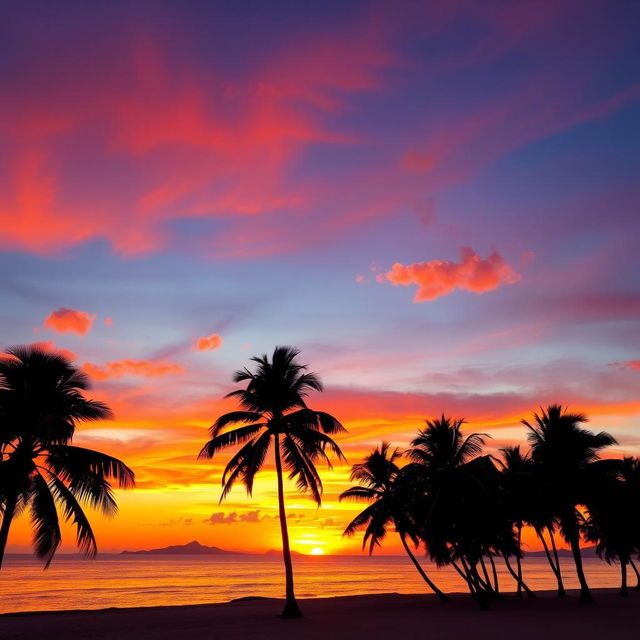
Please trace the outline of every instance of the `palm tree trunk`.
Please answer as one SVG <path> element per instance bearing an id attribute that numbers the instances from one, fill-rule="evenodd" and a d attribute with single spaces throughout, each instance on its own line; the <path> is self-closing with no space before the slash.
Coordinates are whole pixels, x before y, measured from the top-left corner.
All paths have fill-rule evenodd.
<path id="1" fill-rule="evenodd" d="M 493 558 L 491 553 L 489 553 L 488 556 L 492 568 L 493 582 L 493 587 L 496 595 L 499 595 L 499 584 L 497 571 L 495 562 Z"/>
<path id="2" fill-rule="evenodd" d="M 563 529 L 567 533 L 576 568 L 577 575 L 580 585 L 580 602 L 585 603 L 591 603 L 593 600 L 584 572 L 579 543 L 579 534 L 575 520 L 575 516 L 572 514 L 566 517 Z"/>
<path id="3" fill-rule="evenodd" d="M 466 582 L 470 592 L 473 596 L 474 590 L 473 583 L 470 577 L 467 572 L 460 568 L 455 562 L 456 561 L 451 560 L 451 564 L 457 572 Z"/>
<path id="4" fill-rule="evenodd" d="M 536 597 L 534 592 L 528 587 L 524 581 L 521 575 L 518 575 L 513 569 L 510 564 L 507 556 L 503 556 L 504 561 L 507 568 L 509 572 L 516 582 L 518 586 L 519 594 L 520 598 L 522 589 L 526 593 L 527 597 L 532 598 Z"/>
<path id="5" fill-rule="evenodd" d="M 636 576 L 636 583 L 635 590 L 636 590 L 640 591 L 640 573 L 632 559 L 630 557 L 629 562 L 629 563 L 633 570 Z"/>
<path id="6" fill-rule="evenodd" d="M 476 566 L 470 563 L 469 564 L 469 573 L 474 583 L 476 593 L 475 593 L 479 606 L 481 610 L 488 610 L 490 609 L 487 589 L 488 591 L 488 585 L 484 584 L 480 577 Z"/>
<path id="7" fill-rule="evenodd" d="M 14 515 L 17 502 L 17 496 L 11 494 L 7 500 L 0 529 L 0 568 L 2 567 L 10 526 Z"/>
<path id="8" fill-rule="evenodd" d="M 483 556 L 481 554 L 480 559 L 480 563 L 483 573 L 484 578 L 484 582 L 486 586 L 486 590 L 489 592 L 493 592 L 494 590 L 492 586 Z"/>
<path id="9" fill-rule="evenodd" d="M 620 558 L 621 572 L 621 580 L 620 595 L 624 596 L 628 596 L 627 579 L 627 558 Z"/>
<path id="10" fill-rule="evenodd" d="M 522 577 L 522 566 L 521 557 L 522 553 L 521 546 L 522 522 L 519 522 L 517 526 L 517 553 L 516 557 L 517 569 L 517 580 L 518 584 L 517 589 L 517 597 L 522 597 L 523 580 Z M 508 561 L 505 556 L 505 561 L 508 566 Z"/>
<path id="11" fill-rule="evenodd" d="M 286 591 L 286 597 L 285 606 L 282 615 L 283 618 L 298 618 L 303 616 L 297 604 L 294 591 L 294 587 L 293 570 L 290 549 L 285 507 L 284 498 L 284 490 L 282 472 L 282 466 L 280 454 L 279 434 L 275 435 L 275 460 L 277 477 L 278 491 L 279 516 L 281 529 L 283 557 L 285 569 Z"/>
<path id="12" fill-rule="evenodd" d="M 551 545 L 555 561 L 555 565 L 558 573 L 561 577 L 561 570 L 560 561 L 554 536 L 554 532 L 551 528 L 547 528 L 549 532 Z"/>
<path id="13" fill-rule="evenodd" d="M 429 578 L 419 562 L 415 557 L 406 541 L 406 535 L 400 534 L 401 541 L 405 550 L 418 572 L 429 587 L 442 602 L 450 602 L 450 597 L 440 590 Z"/>
<path id="14" fill-rule="evenodd" d="M 539 538 L 542 543 L 546 556 L 550 566 L 556 578 L 557 582 L 557 593 L 559 597 L 566 597 L 566 592 L 563 583 L 559 565 L 557 567 L 554 563 L 550 553 L 549 548 L 545 539 L 542 529 L 536 528 L 536 532 Z"/>

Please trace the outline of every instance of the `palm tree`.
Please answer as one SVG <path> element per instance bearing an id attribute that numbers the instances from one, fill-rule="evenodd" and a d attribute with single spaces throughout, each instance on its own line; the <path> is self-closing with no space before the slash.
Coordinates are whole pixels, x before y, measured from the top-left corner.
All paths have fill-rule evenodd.
<path id="1" fill-rule="evenodd" d="M 375 546 L 380 544 L 386 535 L 388 526 L 393 525 L 398 533 L 406 553 L 423 579 L 443 603 L 450 600 L 430 579 L 412 552 L 407 542 L 407 536 L 417 547 L 419 540 L 415 532 L 415 524 L 411 518 L 412 504 L 411 494 L 413 489 L 396 463 L 402 454 L 397 448 L 391 451 L 389 443 L 384 442 L 369 455 L 361 463 L 354 465 L 350 476 L 352 481 L 357 481 L 358 485 L 349 488 L 340 495 L 340 501 L 347 499 L 360 500 L 372 503 L 354 518 L 346 528 L 343 535 L 351 536 L 364 527 L 363 550 L 369 542 L 369 554 L 372 554 Z"/>
<path id="2" fill-rule="evenodd" d="M 620 595 L 628 596 L 627 572 L 632 556 L 639 546 L 638 536 L 640 520 L 639 502 L 640 498 L 640 467 L 637 460 L 628 457 L 618 462 L 618 469 L 613 469 L 609 475 L 601 478 L 587 504 L 588 515 L 584 527 L 586 539 L 595 543 L 597 554 L 609 564 L 616 562 L 620 563 L 621 577 Z"/>
<path id="3" fill-rule="evenodd" d="M 426 427 L 419 431 L 406 455 L 413 462 L 404 468 L 423 496 L 416 519 L 420 536 L 431 559 L 439 565 L 451 564 L 466 581 L 471 593 L 477 597 L 481 607 L 487 608 L 486 597 L 493 590 L 489 584 L 478 575 L 477 566 L 485 553 L 490 554 L 488 540 L 489 528 L 486 513 L 494 508 L 484 484 L 498 472 L 490 461 L 479 457 L 484 443 L 484 434 L 473 433 L 466 436 L 462 431 L 463 419 L 452 419 L 443 415 L 438 419 L 426 421 Z M 481 520 L 483 524 L 483 535 L 487 533 L 486 539 L 478 535 Z"/>
<path id="4" fill-rule="evenodd" d="M 587 503 L 589 498 L 589 487 L 593 485 L 593 476 L 598 474 L 599 451 L 616 443 L 615 439 L 605 431 L 595 434 L 580 426 L 588 420 L 583 414 L 566 412 L 560 405 L 551 405 L 535 414 L 532 422 L 522 421 L 529 431 L 528 437 L 539 481 L 538 491 L 559 523 L 562 536 L 570 545 L 581 589 L 580 601 L 591 602 L 592 598 L 584 573 L 580 549 L 580 529 L 582 517 L 578 507 Z"/>
<path id="5" fill-rule="evenodd" d="M 273 445 L 278 491 L 279 512 L 286 583 L 286 600 L 283 614 L 285 618 L 301 617 L 301 613 L 295 599 L 293 573 L 284 501 L 283 466 L 289 473 L 289 480 L 295 479 L 298 490 L 310 493 L 317 504 L 321 503 L 322 483 L 315 464 L 318 460 L 326 462 L 331 467 L 327 449 L 341 460 L 347 462 L 339 447 L 329 435 L 346 431 L 339 421 L 329 414 L 308 409 L 304 399 L 310 391 L 322 391 L 322 385 L 318 376 L 296 361 L 299 351 L 291 347 L 276 347 L 270 361 L 267 355 L 250 359 L 256 364 L 255 372 L 245 368 L 234 373 L 233 382 L 247 382 L 246 387 L 231 392 L 225 397 L 237 397 L 242 409 L 219 416 L 211 428 L 211 438 L 201 450 L 199 458 L 212 458 L 218 450 L 237 445 L 243 445 L 227 465 L 222 478 L 223 489 L 220 501 L 225 498 L 238 479 L 244 484 L 248 494 L 252 494 L 254 478 L 263 465 L 271 445 Z M 228 428 L 239 423 L 245 426 Z"/>
<path id="6" fill-rule="evenodd" d="M 523 590 L 529 598 L 535 595 L 528 587 L 523 579 L 522 566 L 522 530 L 530 510 L 531 498 L 531 459 L 527 453 L 522 453 L 519 445 L 506 447 L 501 449 L 502 457 L 501 463 L 502 467 L 502 485 L 505 491 L 505 505 L 506 515 L 512 523 L 516 530 L 516 572 L 513 571 L 509 563 L 508 556 L 504 556 L 505 564 L 517 583 L 517 597 L 522 597 Z"/>
<path id="7" fill-rule="evenodd" d="M 88 379 L 65 358 L 33 347 L 17 347 L 8 350 L 0 360 L 0 497 L 2 501 L 2 524 L 0 528 L 0 567 L 3 559 L 11 524 L 15 515 L 26 509 L 30 512 L 34 530 L 34 545 L 36 554 L 48 567 L 61 541 L 58 510 L 59 505 L 65 520 L 72 521 L 76 528 L 78 548 L 93 557 L 98 551 L 95 537 L 81 503 L 85 502 L 109 514 L 115 513 L 117 507 L 109 480 L 115 480 L 121 489 L 134 485 L 134 473 L 119 460 L 105 454 L 69 444 L 78 423 L 111 417 L 111 411 L 102 403 L 86 399 L 82 392 L 89 388 Z"/>

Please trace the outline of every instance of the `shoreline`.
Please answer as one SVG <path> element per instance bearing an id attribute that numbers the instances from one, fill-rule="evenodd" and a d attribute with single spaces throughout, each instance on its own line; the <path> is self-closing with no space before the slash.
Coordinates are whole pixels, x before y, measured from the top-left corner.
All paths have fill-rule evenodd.
<path id="1" fill-rule="evenodd" d="M 279 615 L 284 601 L 274 598 L 250 597 L 222 603 L 54 611 L 14 612 L 0 615 L 0 635 L 4 638 L 27 639 L 41 637 L 44 630 L 53 638 L 72 637 L 76 640 L 111 638 L 143 640 L 147 638 L 186 638 L 193 640 L 215 637 L 232 640 L 260 636 L 262 640 L 295 638 L 345 640 L 368 639 L 396 634 L 404 640 L 414 638 L 452 639 L 470 637 L 475 639 L 512 640 L 516 632 L 519 640 L 533 640 L 575 637 L 587 640 L 627 633 L 635 628 L 640 610 L 640 592 L 632 590 L 627 598 L 620 596 L 615 589 L 594 589 L 595 605 L 583 605 L 578 602 L 577 591 L 571 590 L 568 598 L 560 599 L 551 591 L 537 592 L 535 600 L 507 595 L 493 602 L 491 611 L 481 611 L 466 593 L 452 593 L 452 602 L 442 604 L 431 594 L 368 594 L 305 599 L 299 601 L 305 617 L 294 620 L 282 620 Z"/>

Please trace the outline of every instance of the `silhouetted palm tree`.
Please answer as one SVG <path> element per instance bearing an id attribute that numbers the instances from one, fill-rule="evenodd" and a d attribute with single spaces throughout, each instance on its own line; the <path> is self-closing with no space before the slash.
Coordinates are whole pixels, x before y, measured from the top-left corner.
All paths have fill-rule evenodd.
<path id="1" fill-rule="evenodd" d="M 487 539 L 490 527 L 488 513 L 496 507 L 484 485 L 487 479 L 498 474 L 491 461 L 478 458 L 482 451 L 485 435 L 473 433 L 466 436 L 461 429 L 465 421 L 452 419 L 442 415 L 440 419 L 426 421 L 426 427 L 419 431 L 406 455 L 413 462 L 405 468 L 415 485 L 420 487 L 422 497 L 416 519 L 420 536 L 424 543 L 429 557 L 439 565 L 451 564 L 466 581 L 471 593 L 477 597 L 481 607 L 486 608 L 486 595 L 494 590 L 487 580 L 482 580 L 476 566 L 482 562 L 482 555 L 490 553 L 490 545 Z"/>
<path id="2" fill-rule="evenodd" d="M 320 459 L 332 467 L 326 451 L 330 451 L 340 459 L 346 461 L 339 447 L 329 435 L 346 431 L 337 419 L 326 413 L 314 411 L 307 407 L 304 400 L 309 391 L 322 391 L 322 385 L 318 377 L 296 361 L 299 351 L 290 347 L 276 347 L 270 361 L 267 355 L 251 358 L 256 365 L 254 372 L 245 368 L 234 373 L 234 382 L 247 382 L 246 387 L 229 393 L 226 397 L 237 397 L 243 410 L 221 415 L 211 427 L 211 438 L 202 449 L 199 457 L 210 458 L 219 450 L 236 445 L 243 445 L 227 465 L 222 478 L 223 489 L 220 501 L 224 499 L 238 479 L 242 481 L 251 496 L 255 474 L 262 468 L 269 449 L 273 444 L 278 489 L 279 515 L 282 537 L 286 584 L 286 601 L 282 617 L 299 617 L 301 613 L 295 599 L 293 575 L 285 508 L 282 470 L 284 466 L 300 491 L 309 491 L 317 504 L 321 502 L 322 482 L 314 464 Z M 241 423 L 245 425 L 228 430 L 228 426 Z"/>
<path id="3" fill-rule="evenodd" d="M 31 347 L 19 347 L 8 350 L 0 359 L 0 496 L 2 500 L 2 524 L 0 528 L 0 567 L 2 562 L 10 528 L 14 515 L 26 509 L 30 511 L 34 529 L 35 554 L 49 565 L 61 541 L 57 503 L 65 520 L 72 521 L 76 528 L 78 545 L 82 551 L 92 556 L 97 552 L 96 540 L 81 503 L 86 502 L 110 515 L 118 509 L 109 483 L 113 479 L 123 489 L 134 485 L 134 473 L 116 458 L 91 450 L 70 445 L 77 423 L 108 418 L 112 415 L 104 404 L 86 399 L 82 392 L 89 388 L 88 379 L 64 357 Z"/>
<path id="4" fill-rule="evenodd" d="M 411 516 L 412 506 L 411 501 L 412 488 L 396 462 L 402 456 L 398 449 L 391 451 L 388 443 L 384 442 L 369 455 L 361 463 L 354 465 L 350 477 L 359 484 L 348 489 L 340 495 L 340 500 L 349 499 L 364 501 L 371 503 L 367 508 L 354 518 L 346 528 L 343 535 L 351 536 L 364 527 L 363 548 L 369 543 L 369 555 L 373 552 L 375 546 L 380 544 L 386 535 L 388 526 L 393 525 L 398 533 L 406 553 L 425 582 L 441 601 L 449 601 L 449 597 L 440 590 L 430 579 L 412 552 L 407 542 L 407 537 L 417 546 L 419 540 L 415 533 L 415 525 Z"/>
<path id="5" fill-rule="evenodd" d="M 621 571 L 621 580 L 620 595 L 628 596 L 627 575 L 627 568 L 631 562 L 632 555 L 638 550 L 640 541 L 638 536 L 640 523 L 640 461 L 625 457 L 609 475 L 601 476 L 587 503 L 588 516 L 584 526 L 586 539 L 595 543 L 598 555 L 608 563 L 619 562 Z"/>
<path id="6" fill-rule="evenodd" d="M 560 524 L 560 532 L 571 548 L 581 589 L 581 602 L 591 602 L 592 598 L 583 569 L 580 548 L 580 528 L 582 516 L 577 507 L 588 503 L 588 489 L 597 470 L 593 465 L 599 460 L 599 453 L 602 449 L 615 444 L 615 439 L 605 431 L 595 434 L 581 427 L 587 419 L 583 414 L 567 413 L 560 405 L 551 405 L 539 413 L 534 413 L 533 423 L 522 421 L 529 431 L 528 437 L 539 480 L 539 491 Z"/>
<path id="7" fill-rule="evenodd" d="M 502 458 L 501 463 L 503 468 L 502 475 L 502 484 L 505 490 L 505 517 L 511 520 L 516 530 L 515 542 L 516 546 L 516 572 L 513 571 L 507 555 L 504 558 L 507 568 L 517 582 L 516 596 L 521 598 L 523 590 L 529 598 L 535 595 L 524 582 L 522 570 L 522 530 L 530 511 L 533 475 L 532 474 L 532 462 L 528 454 L 522 452 L 519 445 L 501 448 Z"/>

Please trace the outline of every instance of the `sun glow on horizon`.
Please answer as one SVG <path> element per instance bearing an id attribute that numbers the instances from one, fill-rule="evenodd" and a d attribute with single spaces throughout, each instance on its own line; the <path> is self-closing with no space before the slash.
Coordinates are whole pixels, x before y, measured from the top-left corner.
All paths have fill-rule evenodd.
<path id="1" fill-rule="evenodd" d="M 320 547 L 315 547 L 311 549 L 310 554 L 311 555 L 318 556 L 323 555 L 325 554 L 324 550 Z"/>

